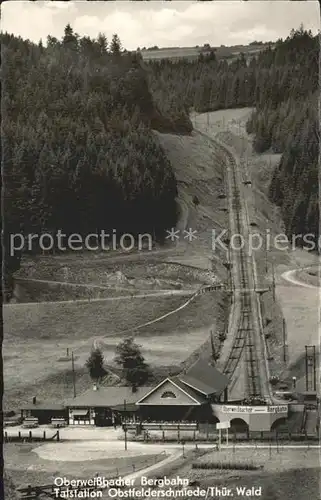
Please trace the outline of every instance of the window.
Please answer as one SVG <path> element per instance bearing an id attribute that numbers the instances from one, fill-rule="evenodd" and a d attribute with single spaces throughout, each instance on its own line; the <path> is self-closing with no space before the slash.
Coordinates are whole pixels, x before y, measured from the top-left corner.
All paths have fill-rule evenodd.
<path id="1" fill-rule="evenodd" d="M 176 396 L 173 392 L 169 391 L 167 391 L 163 393 L 161 397 L 162 398 L 176 398 Z"/>

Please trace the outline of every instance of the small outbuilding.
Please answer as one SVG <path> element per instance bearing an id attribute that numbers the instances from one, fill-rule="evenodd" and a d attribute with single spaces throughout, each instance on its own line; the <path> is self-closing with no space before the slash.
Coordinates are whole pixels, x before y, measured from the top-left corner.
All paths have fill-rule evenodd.
<path id="1" fill-rule="evenodd" d="M 51 423 L 52 418 L 62 418 L 68 422 L 68 411 L 66 407 L 61 403 L 61 404 L 49 401 L 38 401 L 36 397 L 33 397 L 32 403 L 24 405 L 21 409 L 21 418 L 23 419 L 32 417 L 37 418 L 40 425 L 49 424 Z"/>

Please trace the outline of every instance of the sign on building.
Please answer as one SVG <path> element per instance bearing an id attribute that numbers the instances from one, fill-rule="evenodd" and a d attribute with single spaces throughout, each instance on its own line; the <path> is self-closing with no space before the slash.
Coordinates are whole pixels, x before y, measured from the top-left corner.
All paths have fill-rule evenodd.
<path id="1" fill-rule="evenodd" d="M 243 405 L 237 406 L 228 406 L 224 405 L 222 408 L 222 413 L 238 413 L 263 414 L 270 413 L 268 414 L 288 413 L 288 405 L 259 406 L 241 406 Z"/>

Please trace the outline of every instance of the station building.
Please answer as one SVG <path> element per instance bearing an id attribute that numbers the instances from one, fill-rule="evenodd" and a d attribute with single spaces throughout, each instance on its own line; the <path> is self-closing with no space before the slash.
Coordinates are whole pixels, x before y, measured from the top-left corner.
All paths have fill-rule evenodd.
<path id="1" fill-rule="evenodd" d="M 95 386 L 82 394 L 65 402 L 65 406 L 68 411 L 68 421 L 70 425 L 111 425 L 125 419 L 135 421 L 190 421 L 209 422 L 216 421 L 212 411 L 211 404 L 220 402 L 223 393 L 227 399 L 227 390 L 228 378 L 218 371 L 214 366 L 205 364 L 197 364 L 190 370 L 182 375 L 166 378 L 160 383 L 153 387 L 140 387 L 134 390 L 130 387 L 121 386 L 105 387 Z"/>
<path id="2" fill-rule="evenodd" d="M 232 403 L 228 401 L 228 377 L 223 374 L 212 365 L 199 361 L 188 370 L 179 375 L 167 377 L 154 387 L 148 386 L 133 388 L 125 386 L 95 386 L 74 398 L 71 398 L 59 405 L 52 403 L 33 404 L 22 408 L 22 416 L 34 416 L 39 418 L 39 423 L 49 423 L 51 418 L 63 416 L 69 425 L 107 426 L 121 424 L 122 422 L 143 423 L 147 426 L 151 423 L 175 422 L 200 424 L 204 423 L 213 424 L 220 422 L 230 422 L 232 428 L 249 431 L 270 431 L 277 422 L 288 418 L 288 405 L 245 405 L 240 402 Z"/>

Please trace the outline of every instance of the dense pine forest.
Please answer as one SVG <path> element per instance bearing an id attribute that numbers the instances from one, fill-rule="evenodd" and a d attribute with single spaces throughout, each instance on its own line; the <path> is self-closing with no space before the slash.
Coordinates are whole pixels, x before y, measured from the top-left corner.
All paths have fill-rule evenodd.
<path id="1" fill-rule="evenodd" d="M 319 128 L 317 112 L 318 106 L 318 64 L 319 40 L 301 26 L 299 30 L 293 30 L 285 40 L 279 40 L 255 56 L 250 58 L 241 53 L 234 61 L 217 60 L 214 49 L 209 55 L 201 55 L 196 63 L 185 60 L 174 62 L 164 60 L 150 62 L 150 86 L 155 100 L 164 111 L 173 108 L 183 109 L 187 112 L 193 109 L 198 112 L 214 111 L 220 109 L 250 106 L 255 108 L 246 130 L 254 135 L 254 147 L 257 152 L 262 153 L 267 151 L 282 153 L 282 159 L 274 174 L 270 189 L 271 199 L 280 206 L 288 235 L 312 232 L 317 235 L 319 224 L 318 197 L 318 138 Z"/>
<path id="2" fill-rule="evenodd" d="M 105 36 L 101 34 L 95 39 L 79 37 L 68 24 L 61 40 L 48 36 L 46 48 L 42 43 L 35 44 L 6 33 L 1 35 L 3 88 L 2 101 L 3 118 L 4 198 L 6 258 L 8 273 L 19 266 L 19 257 L 9 258 L 8 239 L 10 233 L 36 234 L 47 233 L 54 234 L 60 229 L 66 236 L 75 233 L 83 235 L 104 229 L 107 233 L 113 229 L 120 233 L 128 232 L 134 234 L 148 232 L 161 240 L 165 229 L 176 223 L 176 181 L 169 162 L 151 129 L 173 132 L 190 132 L 192 127 L 187 114 L 182 127 L 181 113 L 163 116 L 154 104 L 139 57 L 122 49 L 120 39 L 115 34 L 109 45 Z"/>
<path id="3" fill-rule="evenodd" d="M 253 134 L 255 150 L 260 153 L 267 151 L 282 153 L 281 161 L 274 173 L 270 188 L 271 199 L 280 206 L 288 234 L 313 232 L 317 234 L 319 223 L 318 200 L 318 142 L 319 134 L 317 110 L 318 86 L 318 39 L 302 28 L 293 30 L 287 39 L 278 41 L 254 56 L 246 57 L 242 54 L 232 60 L 218 60 L 214 50 L 200 55 L 197 61 L 182 60 L 174 62 L 169 60 L 143 62 L 140 54 L 125 51 L 117 34 L 109 43 L 102 33 L 95 39 L 78 36 L 68 24 L 61 40 L 48 36 L 46 47 L 8 34 L 1 34 L 3 52 L 2 77 L 4 82 L 2 95 L 3 117 L 2 127 L 4 168 L 4 206 L 5 244 L 10 233 L 56 233 L 59 229 L 66 234 L 77 233 L 83 235 L 101 230 L 136 233 L 149 232 L 162 241 L 165 229 L 174 225 L 176 220 L 176 181 L 172 168 L 152 130 L 188 134 L 193 130 L 189 116 L 191 110 L 202 112 L 228 108 L 250 106 L 255 109 L 247 125 L 248 132 Z M 19 267 L 19 256 L 11 259 L 6 251 L 7 275 Z"/>

